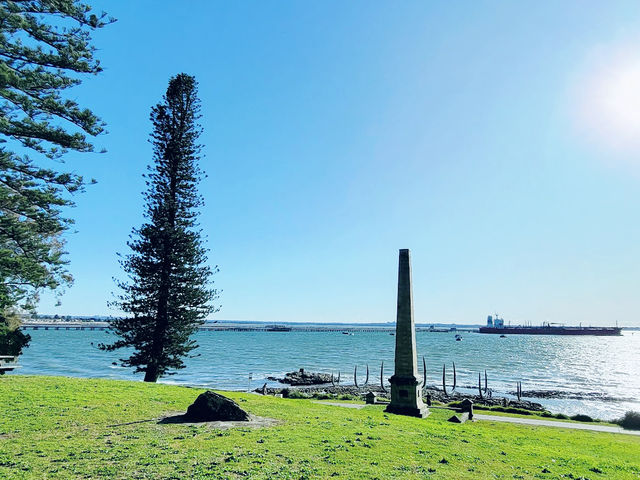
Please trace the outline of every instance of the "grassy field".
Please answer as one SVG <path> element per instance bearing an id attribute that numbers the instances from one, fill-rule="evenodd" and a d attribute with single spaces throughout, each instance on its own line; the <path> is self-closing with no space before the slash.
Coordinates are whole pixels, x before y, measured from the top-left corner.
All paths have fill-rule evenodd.
<path id="1" fill-rule="evenodd" d="M 201 391 L 182 387 L 119 381 L 9 375 L 0 378 L 0 479 L 91 478 L 139 478 L 162 479 L 207 478 L 304 479 L 310 478 L 387 479 L 397 478 L 462 479 L 506 478 L 511 479 L 640 479 L 640 437 L 581 431 L 479 422 L 457 425 L 446 422 L 447 411 L 435 411 L 425 420 L 385 414 L 379 405 L 358 410 L 318 404 L 307 400 L 281 399 L 234 392 L 226 394 L 252 414 L 279 420 L 278 425 L 267 428 L 219 430 L 208 425 L 158 424 L 157 419 L 168 414 L 183 412 Z"/>

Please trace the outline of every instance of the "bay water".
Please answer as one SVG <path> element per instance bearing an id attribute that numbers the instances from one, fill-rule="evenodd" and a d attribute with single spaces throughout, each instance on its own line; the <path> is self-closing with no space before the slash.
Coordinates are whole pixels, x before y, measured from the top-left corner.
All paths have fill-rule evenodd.
<path id="1" fill-rule="evenodd" d="M 462 342 L 454 339 L 455 332 L 445 333 L 418 331 L 416 335 L 420 375 L 423 355 L 427 365 L 427 384 L 441 388 L 443 364 L 446 365 L 448 390 L 453 384 L 452 363 L 456 364 L 458 390 L 470 393 L 477 391 L 478 374 L 487 371 L 488 385 L 496 396 L 514 397 L 517 381 L 522 382 L 523 391 L 557 391 L 554 398 L 525 398 L 542 404 L 551 411 L 572 415 L 580 413 L 607 420 L 619 417 L 629 410 L 640 411 L 640 332 L 626 331 L 618 337 L 513 335 L 505 337 L 475 333 L 462 333 Z M 340 373 L 342 384 L 353 384 L 354 366 L 358 366 L 358 384 L 364 383 L 367 364 L 370 372 L 370 383 L 379 384 L 381 362 L 384 362 L 384 380 L 393 374 L 395 337 L 386 331 L 360 332 L 346 335 L 340 332 L 293 332 L 235 331 L 200 331 L 194 336 L 200 347 L 194 351 L 198 357 L 186 359 L 186 368 L 159 380 L 164 383 L 197 386 L 226 390 L 246 390 L 264 385 L 279 385 L 266 377 L 282 377 L 284 373 L 302 368 L 313 372 Z M 142 380 L 142 374 L 134 374 L 132 369 L 117 365 L 119 359 L 126 355 L 125 351 L 105 352 L 97 348 L 97 344 L 111 342 L 115 338 L 105 331 L 57 330 L 28 331 L 33 340 L 20 359 L 21 369 L 14 374 L 31 374 Z"/>

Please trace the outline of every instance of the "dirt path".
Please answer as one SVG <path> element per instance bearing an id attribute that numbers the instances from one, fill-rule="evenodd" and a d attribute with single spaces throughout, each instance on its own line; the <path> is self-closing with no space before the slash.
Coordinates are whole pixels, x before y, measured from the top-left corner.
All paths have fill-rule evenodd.
<path id="1" fill-rule="evenodd" d="M 479 420 L 521 424 L 534 426 L 538 426 L 584 430 L 597 431 L 601 432 L 623 434 L 640 436 L 640 431 L 626 430 L 620 427 L 585 423 L 576 423 L 557 421 L 543 420 L 515 417 L 491 415 L 487 415 L 474 413 L 474 419 Z M 312 402 L 314 403 L 348 408 L 359 409 L 366 407 L 368 405 L 347 403 L 316 401 Z"/>
<path id="2" fill-rule="evenodd" d="M 555 421 L 532 419 L 516 417 L 490 415 L 478 414 L 474 413 L 474 419 L 486 421 L 491 421 L 522 424 L 526 425 L 573 429 L 597 431 L 602 432 L 623 434 L 640 436 L 640 431 L 626 430 L 620 427 L 583 423 L 576 423 Z"/>
<path id="3" fill-rule="evenodd" d="M 342 407 L 346 408 L 359 409 L 365 408 L 368 405 L 364 404 L 342 403 L 336 402 L 314 401 L 313 403 L 324 405 L 328 405 Z"/>

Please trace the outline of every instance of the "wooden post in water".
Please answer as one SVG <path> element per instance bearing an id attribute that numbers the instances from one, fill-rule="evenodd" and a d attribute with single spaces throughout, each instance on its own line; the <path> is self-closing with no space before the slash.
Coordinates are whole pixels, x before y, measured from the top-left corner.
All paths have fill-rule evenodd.
<path id="1" fill-rule="evenodd" d="M 449 396 L 448 395 L 446 388 L 446 367 L 444 363 L 443 366 L 442 379 L 443 391 L 445 396 Z"/>
<path id="2" fill-rule="evenodd" d="M 455 390 L 457 383 L 456 371 L 455 362 L 453 362 L 453 375 L 454 379 L 453 383 L 452 392 Z"/>
<path id="3" fill-rule="evenodd" d="M 427 377 L 426 370 L 426 363 L 424 355 L 422 359 L 423 361 L 423 383 L 422 387 L 425 388 L 426 388 L 426 381 Z"/>

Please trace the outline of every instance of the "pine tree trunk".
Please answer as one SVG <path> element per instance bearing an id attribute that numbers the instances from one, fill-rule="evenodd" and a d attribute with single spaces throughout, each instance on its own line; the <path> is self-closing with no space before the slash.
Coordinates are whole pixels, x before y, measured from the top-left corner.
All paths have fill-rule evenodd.
<path id="1" fill-rule="evenodd" d="M 160 370 L 157 365 L 161 362 L 162 355 L 166 343 L 165 338 L 166 332 L 169 326 L 169 310 L 168 312 L 169 296 L 171 291 L 170 274 L 172 267 L 170 259 L 173 245 L 170 241 L 172 233 L 175 231 L 175 221 L 176 214 L 175 210 L 176 198 L 176 181 L 177 171 L 175 158 L 171 156 L 170 161 L 171 165 L 170 170 L 170 183 L 168 207 L 168 229 L 163 232 L 164 237 L 162 242 L 164 246 L 161 279 L 159 289 L 157 313 L 152 349 L 152 357 L 154 360 L 154 364 L 148 366 L 145 376 L 145 381 L 156 382 L 160 375 Z M 183 126 L 181 122 L 180 129 L 180 140 L 182 136 Z"/>
<path id="2" fill-rule="evenodd" d="M 146 370 L 144 380 L 144 382 L 151 382 L 155 383 L 157 380 L 159 376 L 157 367 L 154 365 L 149 365 Z"/>

